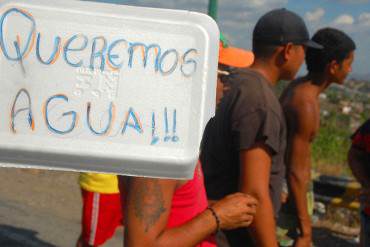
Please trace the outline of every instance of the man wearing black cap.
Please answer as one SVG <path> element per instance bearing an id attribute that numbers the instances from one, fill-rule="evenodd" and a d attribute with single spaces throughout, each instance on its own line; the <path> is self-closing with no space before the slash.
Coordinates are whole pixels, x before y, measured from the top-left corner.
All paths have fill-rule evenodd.
<path id="1" fill-rule="evenodd" d="M 207 194 L 210 200 L 217 200 L 228 194 L 240 191 L 251 195 L 258 199 L 259 206 L 251 229 L 242 228 L 225 232 L 231 246 L 277 246 L 275 231 L 275 217 L 279 209 L 281 186 L 285 171 L 283 159 L 286 142 L 286 133 L 284 116 L 278 100 L 271 89 L 280 79 L 290 80 L 294 78 L 304 59 L 306 46 L 321 48 L 321 46 L 309 40 L 309 35 L 306 27 L 301 17 L 292 12 L 285 9 L 278 9 L 269 12 L 260 18 L 254 29 L 253 36 L 253 50 L 255 59 L 251 67 L 238 73 L 238 77 L 232 78 L 233 82 L 229 91 L 221 101 L 215 116 L 208 123 L 203 137 L 201 157 L 200 157 L 205 173 L 205 179 Z"/>

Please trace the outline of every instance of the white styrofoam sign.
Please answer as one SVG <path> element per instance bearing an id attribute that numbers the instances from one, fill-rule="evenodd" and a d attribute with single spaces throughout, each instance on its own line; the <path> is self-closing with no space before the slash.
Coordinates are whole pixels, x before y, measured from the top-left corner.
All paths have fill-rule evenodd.
<path id="1" fill-rule="evenodd" d="M 81 171 L 109 172 L 129 175 L 176 178 L 191 178 L 198 157 L 199 145 L 205 124 L 214 113 L 219 31 L 214 21 L 206 15 L 185 11 L 145 8 L 77 1 L 33 0 L 0 1 L 0 75 L 1 79 L 0 104 L 0 160 L 3 166 L 29 167 Z"/>

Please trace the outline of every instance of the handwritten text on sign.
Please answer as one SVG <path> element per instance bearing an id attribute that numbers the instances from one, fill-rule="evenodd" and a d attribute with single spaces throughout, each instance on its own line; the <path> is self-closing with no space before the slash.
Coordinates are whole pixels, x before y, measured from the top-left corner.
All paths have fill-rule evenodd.
<path id="1" fill-rule="evenodd" d="M 78 135 L 82 132 L 94 136 L 124 136 L 129 131 L 132 138 L 142 135 L 146 137 L 144 142 L 152 146 L 161 142 L 175 143 L 181 140 L 178 121 L 183 121 L 180 116 L 178 108 L 183 104 L 190 103 L 184 99 L 180 100 L 178 104 L 170 105 L 170 100 L 162 100 L 165 104 L 158 108 L 161 102 L 153 104 L 153 109 L 145 103 L 137 103 L 133 99 L 125 106 L 115 101 L 122 100 L 125 90 L 120 84 L 126 78 L 134 78 L 133 73 L 141 75 L 137 80 L 145 80 L 148 75 L 155 81 L 166 83 L 171 76 L 183 83 L 188 83 L 196 73 L 199 53 L 197 49 L 191 47 L 171 48 L 166 44 L 166 48 L 157 43 L 119 37 L 86 34 L 82 32 L 72 33 L 64 31 L 65 36 L 56 32 L 47 33 L 47 29 L 38 26 L 38 21 L 29 11 L 18 8 L 10 8 L 1 15 L 0 24 L 0 43 L 1 51 L 6 60 L 23 76 L 22 81 L 17 89 L 8 104 L 10 115 L 10 129 L 12 133 L 16 134 L 22 131 L 35 131 L 40 128 L 55 136 L 71 136 Z M 32 75 L 32 68 L 41 67 L 48 73 L 54 71 L 53 66 L 71 75 L 72 81 L 52 82 L 46 83 L 55 83 L 55 88 L 46 90 L 55 93 L 48 95 L 40 94 L 32 85 L 39 82 L 33 80 L 39 76 Z M 132 84 L 141 82 L 131 81 L 127 87 L 132 89 Z M 164 90 L 163 84 L 158 90 Z M 147 88 L 155 88 L 152 84 Z"/>

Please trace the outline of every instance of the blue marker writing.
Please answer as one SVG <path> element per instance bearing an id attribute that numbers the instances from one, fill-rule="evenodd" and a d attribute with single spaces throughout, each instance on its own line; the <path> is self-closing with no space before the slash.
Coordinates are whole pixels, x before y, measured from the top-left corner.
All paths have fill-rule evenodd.
<path id="1" fill-rule="evenodd" d="M 152 112 L 152 138 L 151 145 L 156 145 L 154 144 L 158 143 L 159 139 L 160 138 L 155 135 L 156 126 L 155 128 L 155 114 L 156 113 Z"/>
<path id="2" fill-rule="evenodd" d="M 20 64 L 22 71 L 23 75 L 25 75 L 26 74 L 23 62 L 22 56 L 20 50 L 19 42 L 14 41 L 14 45 L 16 49 L 17 54 L 19 58 L 19 60 L 18 60 Z"/>
<path id="3" fill-rule="evenodd" d="M 169 75 L 173 73 L 176 68 L 178 64 L 179 59 L 179 55 L 177 51 L 175 49 L 172 49 L 168 50 L 161 56 L 159 64 L 159 68 L 162 75 Z M 172 53 L 175 54 L 175 59 L 172 66 L 166 71 L 163 70 L 163 64 L 166 57 Z"/>
<path id="4" fill-rule="evenodd" d="M 5 57 L 9 60 L 14 61 L 19 61 L 24 58 L 24 57 L 29 49 L 30 50 L 32 45 L 32 41 L 34 37 L 35 33 L 36 25 L 34 18 L 28 13 L 22 10 L 16 8 L 12 8 L 8 10 L 1 16 L 0 23 L 0 45 Z M 12 15 L 13 14 L 17 14 L 23 17 L 31 22 L 31 27 L 28 33 L 28 35 L 26 41 L 27 42 L 21 43 L 25 45 L 24 46 L 22 50 L 20 46 L 21 41 L 17 41 L 12 42 L 15 46 L 15 42 L 19 45 L 19 54 L 14 55 L 16 56 L 10 56 L 9 51 L 6 46 L 4 41 L 9 39 L 4 38 L 4 23 L 8 16 Z M 6 23 L 10 26 L 12 24 Z M 14 48 L 17 50 L 17 47 Z"/>
<path id="5" fill-rule="evenodd" d="M 89 128 L 94 134 L 99 135 L 104 135 L 108 133 L 111 127 L 112 121 L 114 115 L 115 107 L 112 101 L 110 104 L 109 109 L 109 116 L 107 125 L 105 129 L 99 132 L 97 131 L 91 126 L 90 119 L 91 104 L 89 101 L 87 104 L 87 123 Z"/>
<path id="6" fill-rule="evenodd" d="M 119 58 L 119 55 L 117 54 L 112 54 L 113 49 L 118 45 L 118 44 L 123 43 L 127 44 L 127 41 L 124 39 L 119 39 L 115 41 L 109 46 L 107 55 L 109 63 L 115 68 L 118 69 L 122 68 L 123 64 L 123 62 L 119 63 L 115 63 L 117 62 L 113 61 Z"/>
<path id="7" fill-rule="evenodd" d="M 81 67 L 83 64 L 82 60 L 79 61 L 74 63 L 70 61 L 68 57 L 68 53 L 72 51 L 80 51 L 84 50 L 87 46 L 88 42 L 88 38 L 85 35 L 81 34 L 79 35 L 75 35 L 68 39 L 64 46 L 63 51 L 64 59 L 66 62 L 68 64 L 74 67 Z M 81 46 L 77 48 L 70 48 L 72 42 L 79 38 L 80 36 L 83 40 L 83 42 Z"/>
<path id="8" fill-rule="evenodd" d="M 49 65 L 55 62 L 58 57 L 60 50 L 61 42 L 61 38 L 57 36 L 54 40 L 54 48 L 48 60 L 44 61 L 41 56 L 40 53 L 40 43 L 41 35 L 39 32 L 37 36 L 36 47 L 36 54 L 37 58 L 42 64 Z"/>
<path id="9" fill-rule="evenodd" d="M 179 137 L 176 134 L 176 129 L 177 113 L 176 108 L 173 113 L 173 135 L 172 140 L 173 142 L 177 142 L 179 141 Z"/>
<path id="10" fill-rule="evenodd" d="M 155 71 L 158 71 L 159 67 L 159 60 L 161 53 L 161 49 L 159 45 L 157 44 L 146 45 L 142 43 L 130 43 L 130 46 L 128 50 L 129 54 L 129 58 L 128 67 L 131 68 L 132 68 L 134 53 L 134 52 L 136 48 L 140 48 L 144 49 L 143 56 L 143 64 L 144 68 L 146 68 L 148 57 L 149 52 L 152 48 L 157 53 L 155 57 L 154 66 L 155 64 Z"/>
<path id="11" fill-rule="evenodd" d="M 68 97 L 64 95 L 59 94 L 57 95 L 51 96 L 46 102 L 44 108 L 44 116 L 46 124 L 49 130 L 57 134 L 61 134 L 62 135 L 72 132 L 76 125 L 77 119 L 78 117 L 76 112 L 74 111 L 69 111 L 62 114 L 63 117 L 71 115 L 72 117 L 72 121 L 70 127 L 65 130 L 59 130 L 52 126 L 49 120 L 49 113 L 48 109 L 49 103 L 53 100 L 55 100 L 60 99 L 65 101 L 68 102 Z"/>
<path id="12" fill-rule="evenodd" d="M 28 123 L 32 130 L 34 130 L 34 120 L 32 112 L 32 106 L 31 99 L 29 93 L 26 89 L 20 89 L 16 95 L 15 99 L 12 106 L 11 113 L 11 129 L 13 133 L 16 133 L 15 124 L 15 119 L 19 112 L 28 111 L 28 115 L 27 113 L 28 119 Z M 15 106 L 22 93 L 27 97 L 28 107 L 21 108 L 16 110 Z"/>
<path id="13" fill-rule="evenodd" d="M 164 117 L 165 129 L 165 133 L 164 142 L 166 142 L 170 140 L 171 140 L 171 136 L 169 134 L 169 129 L 168 118 L 167 107 L 165 107 L 164 110 Z"/>
<path id="14" fill-rule="evenodd" d="M 189 49 L 189 50 L 185 52 L 182 58 L 183 63 L 181 65 L 180 69 L 182 73 L 185 77 L 189 77 L 193 75 L 196 72 L 197 68 L 197 62 L 193 59 L 187 59 L 187 56 L 192 53 L 198 54 L 197 50 L 195 49 Z M 188 72 L 184 71 L 184 67 L 189 65 L 192 65 L 192 69 Z"/>
<path id="15" fill-rule="evenodd" d="M 93 40 L 92 49 L 90 59 L 90 69 L 93 70 L 94 70 L 94 62 L 96 58 L 100 58 L 100 70 L 103 71 L 104 71 L 105 61 L 105 53 L 107 46 L 107 42 L 105 38 L 101 36 L 99 37 L 95 37 Z M 99 51 L 96 47 L 96 45 L 98 40 L 102 40 L 103 42 L 103 44 Z"/>
<path id="16" fill-rule="evenodd" d="M 122 131 L 121 133 L 124 134 L 128 126 L 129 127 L 130 127 L 137 131 L 139 134 L 143 133 L 142 125 L 141 124 L 138 117 L 135 113 L 133 108 L 131 107 L 130 107 L 125 120 Z M 133 121 L 133 123 L 128 120 L 132 119 Z"/>

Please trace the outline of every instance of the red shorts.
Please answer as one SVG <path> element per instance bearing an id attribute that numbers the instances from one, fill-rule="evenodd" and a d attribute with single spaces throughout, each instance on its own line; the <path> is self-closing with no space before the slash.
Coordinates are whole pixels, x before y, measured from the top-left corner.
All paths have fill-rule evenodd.
<path id="1" fill-rule="evenodd" d="M 115 231 L 118 226 L 122 225 L 123 220 L 120 195 L 119 193 L 111 194 L 107 194 L 97 193 L 86 191 L 82 189 L 83 208 L 82 223 L 82 240 L 87 244 L 94 246 L 101 245 L 105 242 L 112 237 Z"/>

